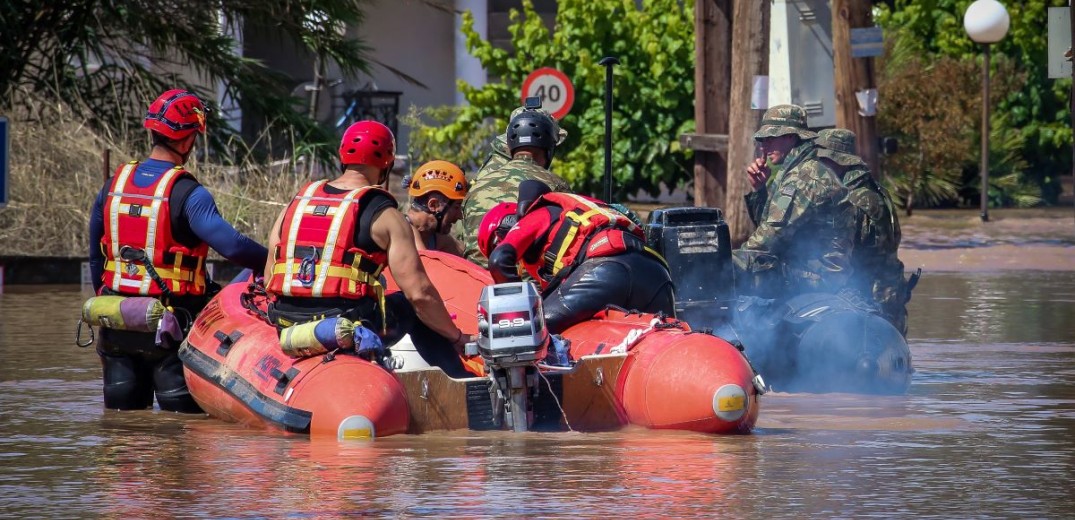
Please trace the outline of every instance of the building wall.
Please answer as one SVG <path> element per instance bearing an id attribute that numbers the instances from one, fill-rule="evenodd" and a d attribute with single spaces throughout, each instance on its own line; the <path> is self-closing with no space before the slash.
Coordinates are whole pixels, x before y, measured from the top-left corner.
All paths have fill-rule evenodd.
<path id="1" fill-rule="evenodd" d="M 835 100 L 831 21 L 832 15 L 828 0 L 775 0 L 772 7 L 770 38 L 769 86 L 768 99 L 769 106 L 791 103 L 802 106 L 808 111 L 808 122 L 811 127 L 827 127 L 835 125 Z"/>
<path id="2" fill-rule="evenodd" d="M 454 104 L 456 88 L 455 37 L 455 15 L 448 9 L 440 10 L 417 0 L 381 0 L 370 7 L 362 27 L 351 29 L 351 34 L 360 34 L 372 49 L 370 56 L 375 60 L 398 70 L 422 83 L 425 87 L 412 84 L 381 65 L 373 65 L 370 76 L 363 76 L 347 84 L 351 88 L 360 88 L 367 84 L 381 90 L 402 92 L 400 99 L 400 112 L 405 114 L 411 105 L 422 107 Z M 409 133 L 405 126 L 400 125 L 397 139 L 398 153 L 406 154 Z M 450 8 L 451 2 L 444 2 Z"/>
<path id="3" fill-rule="evenodd" d="M 455 38 L 456 16 L 451 10 L 451 2 L 446 2 L 446 9 L 438 9 L 418 0 L 382 0 L 370 5 L 363 26 L 347 30 L 350 36 L 360 36 L 368 47 L 371 60 L 370 74 L 348 79 L 322 92 L 318 108 L 317 118 L 332 125 L 345 109 L 343 95 L 350 90 L 369 89 L 400 92 L 400 113 L 405 113 L 412 104 L 419 107 L 447 105 L 456 103 L 456 85 Z M 280 37 L 271 30 L 247 25 L 244 29 L 243 52 L 245 56 L 261 60 L 270 68 L 293 78 L 293 95 L 309 98 L 303 85 L 312 85 L 314 73 L 314 55 Z M 397 139 L 398 153 L 405 155 L 408 141 L 408 130 L 400 124 Z M 326 69 L 326 81 L 331 84 L 343 78 L 338 68 L 330 63 Z M 257 134 L 247 118 L 244 123 L 244 134 Z M 415 84 L 390 70 L 395 69 L 421 84 Z"/>

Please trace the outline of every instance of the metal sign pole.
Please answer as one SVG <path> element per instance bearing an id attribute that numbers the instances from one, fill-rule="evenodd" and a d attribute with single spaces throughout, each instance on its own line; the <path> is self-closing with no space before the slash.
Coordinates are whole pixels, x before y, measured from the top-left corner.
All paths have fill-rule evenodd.
<path id="1" fill-rule="evenodd" d="M 605 98 L 605 125 L 604 148 L 605 155 L 604 161 L 605 203 L 612 203 L 612 121 L 613 99 L 613 67 L 620 62 L 616 57 L 609 56 L 601 59 L 598 64 L 606 67 Z"/>

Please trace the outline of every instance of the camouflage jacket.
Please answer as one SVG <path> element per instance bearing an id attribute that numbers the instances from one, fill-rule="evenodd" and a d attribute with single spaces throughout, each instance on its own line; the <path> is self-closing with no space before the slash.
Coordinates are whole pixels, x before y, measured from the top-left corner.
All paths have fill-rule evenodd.
<path id="1" fill-rule="evenodd" d="M 484 173 L 495 170 L 512 160 L 510 154 L 507 144 L 505 134 L 499 134 L 489 143 L 490 153 L 481 167 L 473 177 L 467 179 L 473 183 L 475 179 L 482 177 Z"/>
<path id="2" fill-rule="evenodd" d="M 522 155 L 495 169 L 488 168 L 489 160 L 474 178 L 467 196 L 463 202 L 462 209 L 463 217 L 454 229 L 456 238 L 463 244 L 465 259 L 487 268 L 487 260 L 478 249 L 477 238 L 477 230 L 483 218 L 497 203 L 515 201 L 518 195 L 518 186 L 525 180 L 532 179 L 541 181 L 549 185 L 554 192 L 570 192 L 570 186 L 562 178 L 534 163 L 530 155 Z"/>
<path id="3" fill-rule="evenodd" d="M 852 227 L 853 213 L 847 196 L 848 192 L 834 171 L 816 158 L 815 144 L 806 142 L 791 151 L 784 163 L 784 167 L 771 183 L 769 200 L 757 216 L 758 226 L 745 244 L 733 254 L 741 291 L 761 296 L 776 297 L 785 295 L 785 290 L 791 289 L 793 293 L 813 291 L 836 292 L 845 286 L 851 273 Z"/>
<path id="4" fill-rule="evenodd" d="M 854 211 L 854 233 L 852 238 L 854 246 L 852 285 L 866 296 L 870 296 L 884 309 L 897 305 L 903 306 L 904 265 L 898 258 L 898 250 L 901 239 L 901 231 L 895 207 L 888 193 L 872 176 L 867 169 L 855 168 L 844 173 L 843 184 L 849 189 L 848 200 Z"/>

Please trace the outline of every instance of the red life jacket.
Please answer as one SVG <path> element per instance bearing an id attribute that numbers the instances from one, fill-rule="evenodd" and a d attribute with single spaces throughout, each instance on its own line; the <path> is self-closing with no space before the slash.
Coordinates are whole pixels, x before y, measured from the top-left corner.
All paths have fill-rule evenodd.
<path id="1" fill-rule="evenodd" d="M 162 284 L 175 296 L 205 294 L 206 278 L 204 272 L 205 261 L 208 254 L 208 245 L 204 242 L 192 249 L 181 244 L 175 239 L 171 225 L 170 195 L 176 180 L 192 175 L 180 166 L 170 169 L 148 187 L 137 187 L 132 179 L 139 163 L 135 161 L 120 167 L 113 177 L 105 201 L 104 233 L 101 247 L 106 260 L 102 278 L 103 286 L 119 294 L 159 296 L 163 295 Z M 146 261 L 152 268 L 147 270 Z"/>
<path id="2" fill-rule="evenodd" d="M 316 181 L 305 186 L 288 206 L 281 225 L 279 245 L 275 248 L 273 269 L 267 288 L 273 294 L 294 297 L 361 299 L 368 296 L 377 298 L 383 312 L 383 287 L 378 278 L 387 263 L 387 252 L 369 253 L 358 248 L 354 242 L 361 204 L 366 195 L 376 191 L 387 192 L 375 187 L 364 187 L 340 194 L 328 193 L 324 188 L 328 181 Z"/>
<path id="3" fill-rule="evenodd" d="M 554 223 L 547 234 L 548 239 L 542 252 L 535 262 L 519 259 L 523 266 L 535 280 L 541 280 L 544 288 L 555 279 L 565 277 L 585 259 L 619 255 L 629 250 L 628 241 L 640 241 L 638 249 L 642 248 L 645 238 L 644 231 L 627 217 L 597 200 L 573 194 L 553 192 L 542 196 L 529 208 L 528 213 L 549 205 L 554 205 L 562 208 L 560 219 Z"/>

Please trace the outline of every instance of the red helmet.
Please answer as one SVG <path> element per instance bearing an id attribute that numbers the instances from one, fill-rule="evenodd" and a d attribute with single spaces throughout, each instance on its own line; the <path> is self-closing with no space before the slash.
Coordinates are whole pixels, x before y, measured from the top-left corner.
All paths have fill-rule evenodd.
<path id="1" fill-rule="evenodd" d="M 388 127 L 376 121 L 366 120 L 354 123 L 344 132 L 339 151 L 341 163 L 345 165 L 370 165 L 382 171 L 394 163 L 395 143 L 394 135 Z"/>
<path id="2" fill-rule="evenodd" d="M 500 241 L 516 220 L 517 202 L 502 202 L 493 207 L 483 218 L 478 229 L 478 248 L 487 259 Z"/>
<path id="3" fill-rule="evenodd" d="M 173 89 L 163 93 L 148 107 L 143 126 L 170 139 L 177 140 L 183 139 L 195 131 L 206 133 L 206 109 L 201 100 L 195 95 L 187 91 L 179 89 Z"/>

